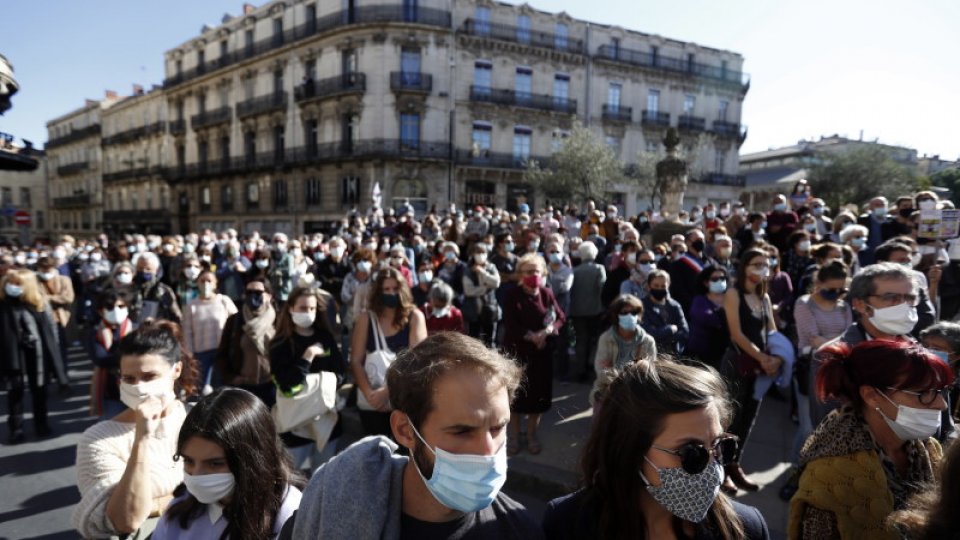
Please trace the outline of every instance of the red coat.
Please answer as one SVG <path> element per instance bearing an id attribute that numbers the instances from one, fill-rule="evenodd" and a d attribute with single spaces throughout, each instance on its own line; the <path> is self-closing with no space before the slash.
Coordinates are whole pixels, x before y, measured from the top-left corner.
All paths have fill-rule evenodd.
<path id="1" fill-rule="evenodd" d="M 428 335 L 432 335 L 439 332 L 450 331 L 454 331 L 466 334 L 464 319 L 461 311 L 456 307 L 451 305 L 449 314 L 445 317 L 439 318 L 433 316 L 433 309 L 428 303 L 421 308 L 425 315 Z"/>

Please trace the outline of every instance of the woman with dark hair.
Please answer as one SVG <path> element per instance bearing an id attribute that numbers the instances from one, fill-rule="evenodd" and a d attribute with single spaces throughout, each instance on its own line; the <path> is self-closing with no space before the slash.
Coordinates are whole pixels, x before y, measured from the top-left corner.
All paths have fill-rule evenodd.
<path id="1" fill-rule="evenodd" d="M 227 319 L 238 311 L 231 298 L 227 295 L 218 293 L 217 278 L 212 271 L 203 271 L 197 279 L 199 290 L 199 296 L 184 306 L 182 324 L 184 339 L 188 349 L 199 362 L 201 371 L 202 395 L 209 395 L 213 390 L 215 385 L 220 386 L 220 375 L 214 376 L 214 366 L 218 348 Z"/>
<path id="2" fill-rule="evenodd" d="M 325 294 L 320 294 L 320 289 L 309 287 L 298 287 L 291 292 L 277 320 L 276 333 L 269 347 L 270 371 L 278 393 L 287 397 L 294 397 L 302 390 L 308 373 L 330 372 L 337 375 L 337 388 L 342 383 L 346 367 L 335 336 L 327 315 L 328 302 L 333 301 Z M 295 464 L 298 469 L 305 469 L 306 459 L 313 457 L 311 466 L 315 468 L 335 454 L 337 440 L 342 431 L 338 421 L 326 441 L 316 441 L 291 432 L 282 434 L 284 442 L 293 454 Z M 322 447 L 323 451 L 317 456 L 311 451 Z"/>
<path id="3" fill-rule="evenodd" d="M 785 328 L 787 324 L 793 322 L 792 308 L 794 299 L 793 292 L 793 283 L 788 273 L 782 270 L 782 259 L 778 247 L 765 243 L 764 248 L 768 255 L 770 274 L 766 281 L 766 290 L 771 302 L 773 315 L 778 328 Z"/>
<path id="4" fill-rule="evenodd" d="M 934 436 L 941 426 L 941 413 L 947 406 L 945 398 L 954 377 L 951 369 L 936 356 L 915 343 L 903 341 L 869 340 L 852 347 L 842 343 L 829 346 L 818 353 L 825 360 L 816 376 L 817 397 L 822 400 L 839 399 L 844 405 L 829 414 L 806 441 L 800 459 L 801 472 L 798 490 L 791 501 L 789 532 L 790 538 L 900 538 L 899 534 L 884 523 L 893 511 L 904 509 L 907 501 L 935 479 L 934 473 L 942 458 L 942 448 Z"/>
<path id="5" fill-rule="evenodd" d="M 811 252 L 813 260 L 804 271 L 799 282 L 794 288 L 794 294 L 798 297 L 811 292 L 813 288 L 813 284 L 816 278 L 816 274 L 819 268 L 829 263 L 834 260 L 838 260 L 844 263 L 844 252 L 840 245 L 829 242 L 826 242 L 814 247 Z"/>
<path id="6" fill-rule="evenodd" d="M 120 359 L 120 399 L 128 408 L 111 419 L 102 421 L 87 429 L 78 443 L 76 465 L 81 498 L 72 515 L 72 523 L 84 538 L 99 538 L 135 534 L 135 538 L 145 538 L 154 528 L 158 517 L 172 498 L 174 490 L 183 480 L 182 465 L 173 459 L 177 451 L 177 435 L 186 415 L 182 400 L 194 395 L 198 371 L 195 362 L 183 345 L 178 325 L 169 321 L 158 321 L 145 324 L 121 340 L 117 352 Z"/>
<path id="7" fill-rule="evenodd" d="M 269 353 L 269 345 L 275 334 L 275 323 L 277 315 L 273 305 L 269 280 L 265 275 L 251 279 L 245 286 L 243 301 L 238 312 L 230 316 L 227 320 L 217 349 L 216 366 L 226 385 L 242 388 L 261 398 L 268 407 L 272 407 L 276 401 L 276 389 L 271 379 Z"/>
<path id="8" fill-rule="evenodd" d="M 108 289 L 97 297 L 96 310 L 97 318 L 89 332 L 86 341 L 86 348 L 94 366 L 90 386 L 90 416 L 98 416 L 104 420 L 114 417 L 126 408 L 120 400 L 119 387 L 119 357 L 116 352 L 119 342 L 127 335 L 136 329 L 136 325 L 129 317 L 129 309 L 127 297 L 124 293 L 113 289 Z"/>
<path id="9" fill-rule="evenodd" d="M 791 284 L 799 284 L 804 272 L 813 261 L 811 254 L 812 246 L 809 233 L 805 230 L 798 230 L 790 234 L 787 240 L 787 248 L 783 254 L 783 258 L 782 265 L 784 270 L 790 278 Z"/>
<path id="10" fill-rule="evenodd" d="M 887 525 L 900 531 L 904 537 L 916 540 L 937 540 L 956 537 L 957 532 L 960 528 L 960 515 L 957 511 L 960 506 L 960 444 L 952 444 L 947 450 L 940 468 L 939 483 L 921 490 L 908 501 L 907 509 L 892 513 L 887 520 Z"/>
<path id="11" fill-rule="evenodd" d="M 709 265 L 703 269 L 698 277 L 699 293 L 692 301 L 690 313 L 690 332 L 686 346 L 685 353 L 716 369 L 720 368 L 721 360 L 730 343 L 730 336 L 727 329 L 723 307 L 725 293 L 730 283 L 730 277 L 726 269 L 721 266 Z"/>
<path id="12" fill-rule="evenodd" d="M 599 337 L 594 362 L 594 370 L 597 375 L 590 396 L 590 401 L 595 407 L 598 402 L 597 398 L 605 381 L 609 378 L 608 372 L 621 369 L 641 359 L 652 360 L 657 359 L 657 347 L 654 338 L 644 330 L 640 324 L 644 309 L 643 302 L 634 295 L 622 294 L 615 299 L 608 309 L 607 318 L 611 326 Z"/>
<path id="13" fill-rule="evenodd" d="M 278 437 L 270 409 L 252 394 L 242 389 L 224 388 L 200 400 L 187 415 L 179 432 L 175 459 L 183 463 L 186 492 L 173 500 L 160 521 L 151 538 L 157 540 L 215 539 L 220 538 L 259 540 L 277 537 L 282 526 L 299 505 L 303 480 L 295 471 Z"/>
<path id="14" fill-rule="evenodd" d="M 648 293 L 642 300 L 644 307 L 641 322 L 644 329 L 655 338 L 659 352 L 680 356 L 683 352 L 688 339 L 689 327 L 681 305 L 670 296 L 671 277 L 667 271 L 657 269 L 650 272 L 646 277 L 646 285 Z"/>
<path id="15" fill-rule="evenodd" d="M 722 489 L 730 493 L 735 493 L 737 488 L 756 492 L 760 486 L 748 480 L 740 465 L 742 450 L 746 445 L 761 403 L 754 396 L 754 385 L 757 374 L 775 375 L 783 362 L 782 358 L 769 354 L 767 347 L 767 336 L 776 330 L 771 301 L 767 293 L 767 282 L 772 272 L 767 250 L 759 248 L 750 248 L 742 254 L 735 284 L 727 289 L 724 300 L 724 310 L 732 347 L 728 349 L 721 363 L 723 372 L 732 389 L 731 393 L 738 406 L 729 430 L 740 439 L 740 449 L 734 459 L 726 468 L 727 478 Z"/>
<path id="16" fill-rule="evenodd" d="M 723 476 L 723 465 L 731 460 L 737 449 L 737 438 L 723 432 L 733 413 L 724 382 L 713 369 L 678 364 L 670 360 L 640 361 L 624 368 L 612 381 L 603 396 L 581 459 L 582 489 L 548 503 L 542 526 L 547 540 L 598 538 L 613 539 L 686 538 L 736 540 L 770 538 L 763 516 L 754 508 L 732 501 L 718 492 Z"/>
<path id="17" fill-rule="evenodd" d="M 350 364 L 358 392 L 358 403 L 361 407 L 360 416 L 366 435 L 393 435 L 389 423 L 390 407 L 386 385 L 374 380 L 379 386 L 372 385 L 365 368 L 367 356 L 383 349 L 382 344 L 386 345 L 387 353 L 397 354 L 406 349 L 413 347 L 428 336 L 424 316 L 413 303 L 412 293 L 401 273 L 394 268 L 388 268 L 379 271 L 372 283 L 368 298 L 367 310 L 357 316 L 352 335 Z"/>

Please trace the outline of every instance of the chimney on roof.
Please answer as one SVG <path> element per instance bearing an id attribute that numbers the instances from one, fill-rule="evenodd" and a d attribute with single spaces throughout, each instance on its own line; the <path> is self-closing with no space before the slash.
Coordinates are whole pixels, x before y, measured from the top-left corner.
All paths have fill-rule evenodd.
<path id="1" fill-rule="evenodd" d="M 115 99 L 119 96 L 118 95 L 115 91 L 111 90 L 106 90 L 105 93 L 105 98 L 108 99 Z"/>
<path id="2" fill-rule="evenodd" d="M 249 3 L 244 3 L 243 6 L 243 14 L 246 15 L 252 13 L 256 8 L 255 6 Z"/>
<path id="3" fill-rule="evenodd" d="M 98 102 L 95 100 L 89 99 L 85 99 L 85 106 L 89 106 L 96 105 Z"/>
<path id="4" fill-rule="evenodd" d="M 144 95 L 144 87 L 141 85 L 137 84 L 133 84 L 133 95 L 136 96 L 140 96 Z"/>
<path id="5" fill-rule="evenodd" d="M 863 129 L 861 129 L 859 133 L 859 141 L 863 141 Z"/>

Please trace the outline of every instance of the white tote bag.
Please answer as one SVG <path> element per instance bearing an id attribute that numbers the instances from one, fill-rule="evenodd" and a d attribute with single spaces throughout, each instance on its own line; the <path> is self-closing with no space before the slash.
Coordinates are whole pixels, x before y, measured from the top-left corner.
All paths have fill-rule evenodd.
<path id="1" fill-rule="evenodd" d="M 374 351 L 366 354 L 364 369 L 371 387 L 375 389 L 385 386 L 387 370 L 396 357 L 396 353 L 392 352 L 387 345 L 386 340 L 379 326 L 375 312 L 370 312 L 369 317 L 372 324 L 374 335 Z M 357 398 L 357 405 L 360 410 L 371 411 L 376 410 L 367 400 L 364 394 L 358 387 Z"/>
<path id="2" fill-rule="evenodd" d="M 316 421 L 322 416 L 333 412 L 336 419 L 337 379 L 335 374 L 330 372 L 308 373 L 302 390 L 294 396 L 288 397 L 277 391 L 275 405 L 272 409 L 272 414 L 280 433 L 291 431 Z"/>

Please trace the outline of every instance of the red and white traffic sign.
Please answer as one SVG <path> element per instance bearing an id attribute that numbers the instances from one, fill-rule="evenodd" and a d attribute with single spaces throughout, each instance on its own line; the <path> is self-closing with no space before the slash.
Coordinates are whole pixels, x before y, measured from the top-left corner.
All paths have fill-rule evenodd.
<path id="1" fill-rule="evenodd" d="M 18 210 L 14 215 L 14 221 L 17 225 L 22 226 L 29 226 L 31 223 L 31 216 L 29 212 L 25 210 Z"/>

